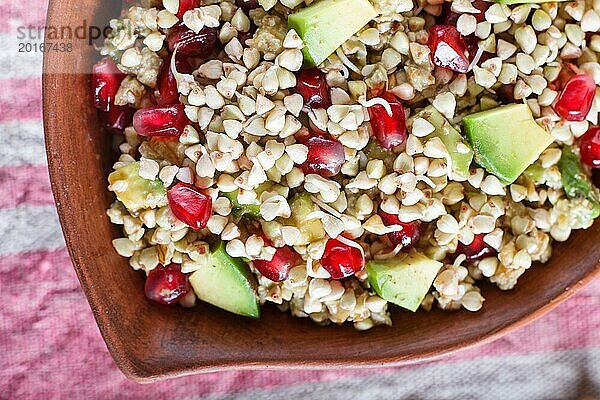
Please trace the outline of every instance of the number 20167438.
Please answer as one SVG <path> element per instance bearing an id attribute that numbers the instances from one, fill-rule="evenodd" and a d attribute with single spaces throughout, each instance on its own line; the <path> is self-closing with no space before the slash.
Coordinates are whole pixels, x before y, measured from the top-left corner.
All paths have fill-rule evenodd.
<path id="1" fill-rule="evenodd" d="M 18 53 L 49 52 L 71 52 L 73 49 L 73 43 L 57 42 L 43 42 L 39 43 L 18 43 Z"/>

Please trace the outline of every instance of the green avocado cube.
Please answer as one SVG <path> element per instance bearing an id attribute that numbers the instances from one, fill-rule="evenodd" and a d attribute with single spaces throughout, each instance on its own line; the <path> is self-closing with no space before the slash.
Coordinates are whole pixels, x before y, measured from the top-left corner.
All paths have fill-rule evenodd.
<path id="1" fill-rule="evenodd" d="M 300 242 L 307 244 L 319 240 L 325 237 L 326 234 L 322 223 L 320 219 L 313 219 L 307 220 L 307 216 L 312 212 L 321 210 L 313 201 L 308 193 L 304 192 L 297 195 L 290 201 L 291 215 L 289 219 L 292 225 L 296 227 L 300 230 Z"/>
<path id="2" fill-rule="evenodd" d="M 554 140 L 552 136 L 535 122 L 528 106 L 524 104 L 511 104 L 472 114 L 463 118 L 464 125 L 467 137 L 475 152 L 475 161 L 490 173 L 496 176 L 505 184 L 511 184 L 533 163 L 538 159 L 541 154 Z"/>
<path id="3" fill-rule="evenodd" d="M 566 146 L 562 149 L 562 153 L 558 165 L 561 175 L 564 190 L 568 197 L 572 199 L 583 198 L 587 199 L 590 203 L 592 207 L 591 216 L 594 219 L 600 216 L 600 198 L 592 183 L 584 171 L 578 156 L 573 151 L 570 146 Z"/>
<path id="4" fill-rule="evenodd" d="M 236 190 L 232 192 L 223 193 L 224 196 L 229 199 L 232 205 L 232 208 L 234 215 L 242 217 L 241 216 L 246 214 L 255 217 L 260 217 L 260 205 L 256 204 L 241 204 L 238 200 L 238 190 Z"/>
<path id="5" fill-rule="evenodd" d="M 368 0 L 318 0 L 318 1 L 288 16 L 288 25 L 290 29 L 294 29 L 304 41 L 305 47 L 303 51 L 305 60 L 312 65 L 319 65 L 347 40 L 360 30 L 378 14 Z"/>
<path id="6" fill-rule="evenodd" d="M 391 159 L 393 160 L 396 156 L 391 149 L 387 149 L 381 146 L 376 138 L 372 137 L 369 141 L 367 145 L 363 150 L 369 159 L 377 159 L 382 160 Z"/>
<path id="7" fill-rule="evenodd" d="M 473 159 L 473 151 L 468 143 L 463 137 L 448 121 L 439 111 L 432 106 L 428 106 L 417 114 L 416 113 L 415 118 L 419 117 L 424 119 L 435 127 L 435 131 L 426 137 L 424 141 L 437 136 L 442 141 L 449 153 L 452 163 L 452 179 L 458 181 L 463 181 L 467 180 L 469 176 L 470 166 Z"/>
<path id="8" fill-rule="evenodd" d="M 220 242 L 214 251 L 209 254 L 206 263 L 190 275 L 189 280 L 197 297 L 201 300 L 230 312 L 240 315 L 258 319 L 260 315 L 259 299 L 256 291 L 257 283 L 248 266 L 242 259 L 232 257 L 225 251 L 225 242 Z"/>
<path id="9" fill-rule="evenodd" d="M 434 280 L 443 264 L 431 259 L 420 253 L 414 252 L 403 254 L 384 260 L 371 260 L 365 265 L 370 285 L 380 297 L 392 303 L 414 312 L 418 309 L 425 296 L 429 291 Z"/>
<path id="10" fill-rule="evenodd" d="M 155 208 L 164 206 L 168 204 L 166 193 L 166 189 L 163 183 L 160 179 L 151 180 L 143 178 L 139 176 L 139 162 L 133 162 L 125 166 L 116 170 L 109 175 L 108 180 L 111 186 L 111 190 L 115 192 L 117 198 L 130 212 L 136 212 L 142 209 Z M 122 184 L 117 183 L 122 181 Z"/>
<path id="11" fill-rule="evenodd" d="M 254 203 L 249 204 L 245 203 L 240 203 L 238 196 L 239 196 L 239 190 L 235 190 L 231 192 L 223 193 L 224 196 L 229 199 L 231 203 L 234 216 L 239 217 L 246 215 L 257 218 L 261 216 L 260 211 L 260 204 Z M 255 190 L 258 198 L 260 198 L 261 194 L 266 191 L 274 191 L 281 192 L 277 189 L 283 186 L 273 184 L 269 182 L 264 183 L 259 185 Z M 285 196 L 288 194 L 279 193 Z"/>
<path id="12" fill-rule="evenodd" d="M 538 163 L 534 163 L 525 170 L 523 174 L 525 176 L 531 180 L 535 183 L 540 183 L 544 178 L 545 169 Z"/>

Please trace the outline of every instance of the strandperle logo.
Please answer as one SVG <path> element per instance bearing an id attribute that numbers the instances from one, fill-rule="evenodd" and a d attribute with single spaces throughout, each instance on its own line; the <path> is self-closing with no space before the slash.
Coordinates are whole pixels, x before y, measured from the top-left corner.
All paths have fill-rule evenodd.
<path id="1" fill-rule="evenodd" d="M 97 40 L 106 38 L 111 34 L 112 30 L 111 26 L 107 25 L 102 27 L 89 24 L 87 20 L 83 20 L 81 24 L 74 26 L 67 25 L 61 26 L 38 26 L 30 25 L 17 27 L 17 39 L 21 41 L 30 43 L 35 41 L 42 42 L 46 39 L 48 42 L 61 43 L 71 43 L 75 40 L 86 40 L 89 45 L 93 45 Z M 120 27 L 120 30 L 129 28 L 126 27 Z"/>

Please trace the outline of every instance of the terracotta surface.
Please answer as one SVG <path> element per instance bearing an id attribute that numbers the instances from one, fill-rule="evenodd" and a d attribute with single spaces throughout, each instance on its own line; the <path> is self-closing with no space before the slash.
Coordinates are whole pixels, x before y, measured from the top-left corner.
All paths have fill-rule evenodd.
<path id="1" fill-rule="evenodd" d="M 437 311 L 412 314 L 395 310 L 393 314 L 394 327 L 379 327 L 368 332 L 356 332 L 351 325 L 320 327 L 305 319 L 297 319 L 279 312 L 273 307 L 266 307 L 260 321 L 247 320 L 205 305 L 190 310 L 153 304 L 145 299 L 142 287 L 144 274 L 132 270 L 124 259 L 111 248 L 111 239 L 118 234 L 105 215 L 105 210 L 112 200 L 106 189 L 106 177 L 114 158 L 110 148 L 111 137 L 99 132 L 95 110 L 91 106 L 89 76 L 82 74 L 45 74 L 43 86 L 46 140 L 51 180 L 63 229 L 75 268 L 104 338 L 119 367 L 131 378 L 142 381 L 214 370 L 293 367 L 306 368 L 400 364 L 431 357 L 490 340 L 538 317 L 578 290 L 600 272 L 600 222 L 588 231 L 576 233 L 568 243 L 556 245 L 551 263 L 533 268 L 522 277 L 517 288 L 509 292 L 502 292 L 489 286 L 482 287 L 487 300 L 483 310 L 477 313 L 462 312 L 448 313 Z M 101 2 L 90 0 L 53 0 L 49 5 L 48 25 L 76 25 L 83 19 L 105 21 L 106 16 L 100 15 Z M 55 71 L 58 65 L 79 65 L 88 69 L 96 56 L 92 47 L 76 45 L 73 53 L 46 53 L 44 71 Z"/>

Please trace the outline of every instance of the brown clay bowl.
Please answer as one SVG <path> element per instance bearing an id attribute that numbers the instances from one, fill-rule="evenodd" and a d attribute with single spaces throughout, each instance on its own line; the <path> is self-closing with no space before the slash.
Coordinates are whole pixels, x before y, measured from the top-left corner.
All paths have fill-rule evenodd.
<path id="1" fill-rule="evenodd" d="M 112 199 L 106 188 L 106 177 L 114 158 L 111 149 L 111 137 L 100 130 L 95 110 L 91 106 L 90 76 L 79 73 L 59 73 L 68 67 L 88 71 L 98 55 L 84 40 L 74 40 L 72 53 L 49 52 L 45 56 L 43 89 L 46 142 L 52 185 L 65 237 L 76 271 L 105 341 L 117 364 L 128 377 L 143 382 L 195 373 L 229 369 L 346 367 L 396 365 L 429 358 L 494 339 L 542 315 L 573 294 L 600 273 L 600 222 L 587 231 L 576 232 L 567 243 L 557 245 L 550 263 L 533 267 L 521 279 L 516 289 L 505 293 L 486 285 L 482 291 L 487 300 L 482 311 L 477 313 L 462 312 L 444 313 L 439 311 L 411 313 L 393 310 L 393 327 L 379 327 L 367 332 L 357 332 L 350 326 L 319 327 L 307 320 L 293 318 L 267 306 L 260 321 L 254 321 L 233 315 L 204 304 L 192 309 L 154 304 L 144 298 L 142 273 L 133 271 L 111 246 L 111 239 L 118 234 L 104 213 Z M 50 0 L 47 26 L 77 26 L 85 19 L 89 25 L 96 21 L 103 27 L 107 20 L 106 2 L 94 0 Z"/>

